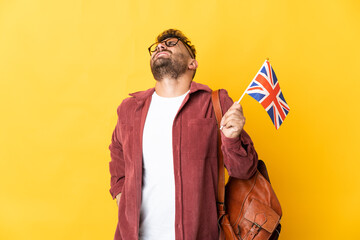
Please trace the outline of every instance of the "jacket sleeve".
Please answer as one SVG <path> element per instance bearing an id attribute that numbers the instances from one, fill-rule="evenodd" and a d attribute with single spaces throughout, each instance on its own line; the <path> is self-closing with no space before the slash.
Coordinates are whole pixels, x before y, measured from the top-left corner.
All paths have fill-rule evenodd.
<path id="1" fill-rule="evenodd" d="M 111 157 L 111 161 L 109 163 L 109 168 L 111 177 L 110 184 L 111 186 L 110 191 L 111 196 L 112 194 L 113 199 L 120 193 L 124 184 L 125 178 L 125 165 L 124 161 L 122 145 L 121 143 L 119 134 L 121 130 L 120 127 L 119 120 L 118 120 L 115 128 L 112 135 L 111 143 L 109 146 L 110 153 Z M 121 105 L 120 105 L 117 110 L 118 116 L 120 116 L 120 109 Z"/>
<path id="2" fill-rule="evenodd" d="M 258 156 L 256 152 L 252 141 L 250 137 L 243 128 L 243 130 L 238 138 L 227 138 L 221 131 L 222 149 L 224 159 L 224 163 L 229 175 L 241 179 L 249 179 L 256 172 L 258 160 Z M 233 101 L 228 95 L 227 91 L 221 88 L 220 93 L 220 100 L 223 113 L 224 115 L 232 105 Z"/>

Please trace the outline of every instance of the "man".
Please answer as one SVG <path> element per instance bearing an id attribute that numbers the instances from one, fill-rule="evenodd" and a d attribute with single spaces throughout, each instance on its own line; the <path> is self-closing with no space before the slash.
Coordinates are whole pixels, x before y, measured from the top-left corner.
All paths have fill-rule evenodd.
<path id="1" fill-rule="evenodd" d="M 109 147 L 111 154 L 110 170 L 111 176 L 111 195 L 118 203 L 118 222 L 114 240 L 125 239 L 168 240 L 173 239 L 202 240 L 218 239 L 218 233 L 216 203 L 218 174 L 217 155 L 217 125 L 211 100 L 211 88 L 192 81 L 198 65 L 195 48 L 184 34 L 178 30 L 170 29 L 160 34 L 154 44 L 149 47 L 151 69 L 156 82 L 155 87 L 146 91 L 134 93 L 120 104 L 117 110 L 118 121 L 112 136 L 112 141 Z M 222 150 L 229 175 L 243 179 L 250 178 L 256 170 L 257 154 L 250 138 L 243 129 L 245 119 L 240 105 L 232 101 L 225 90 L 220 90 L 220 100 L 224 114 L 221 122 Z"/>

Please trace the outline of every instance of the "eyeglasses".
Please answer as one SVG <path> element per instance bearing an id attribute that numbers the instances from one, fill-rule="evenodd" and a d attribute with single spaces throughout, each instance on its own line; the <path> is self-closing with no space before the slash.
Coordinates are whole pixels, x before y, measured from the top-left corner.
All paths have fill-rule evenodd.
<path id="1" fill-rule="evenodd" d="M 188 50 L 192 48 L 187 44 L 187 43 L 183 41 L 179 38 L 170 38 L 166 40 L 165 40 L 159 43 L 163 43 L 168 47 L 173 47 L 177 45 L 179 41 L 183 42 L 187 50 L 192 58 L 196 58 L 195 57 L 191 50 Z M 153 43 L 148 49 L 150 56 L 155 52 L 159 50 L 158 48 L 159 42 L 155 42 L 157 43 Z"/>

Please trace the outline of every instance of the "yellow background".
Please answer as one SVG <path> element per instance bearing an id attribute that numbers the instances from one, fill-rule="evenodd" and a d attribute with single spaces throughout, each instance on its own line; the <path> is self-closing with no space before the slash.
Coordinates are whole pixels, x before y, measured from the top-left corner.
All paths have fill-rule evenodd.
<path id="1" fill-rule="evenodd" d="M 167 28 L 179 28 L 191 39 L 197 48 L 199 65 L 195 80 L 215 88 L 226 88 L 233 99 L 237 100 L 259 69 L 265 58 L 269 57 L 291 110 L 287 118 L 279 130 L 275 129 L 266 113 L 258 103 L 249 96 L 245 96 L 242 103 L 247 120 L 246 129 L 252 137 L 260 158 L 266 161 L 274 188 L 282 204 L 283 212 L 281 239 L 360 239 L 359 225 L 360 205 L 359 118 L 360 4 L 358 0 L 280 1 L 202 0 L 198 1 L 64 0 L 60 1 L 38 0 L 0 0 L 0 236 L 0 240 L 41 239 L 112 239 L 116 222 L 117 208 L 108 191 L 109 185 L 108 163 L 110 159 L 108 147 L 116 119 L 116 108 L 127 94 L 154 86 L 154 81 L 150 72 L 147 48 L 154 40 L 156 35 Z"/>

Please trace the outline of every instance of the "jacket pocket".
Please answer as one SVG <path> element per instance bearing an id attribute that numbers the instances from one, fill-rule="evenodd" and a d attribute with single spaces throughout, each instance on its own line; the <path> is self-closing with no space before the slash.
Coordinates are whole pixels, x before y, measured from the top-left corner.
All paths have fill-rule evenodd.
<path id="1" fill-rule="evenodd" d="M 182 147 L 182 152 L 192 155 L 192 158 L 199 158 L 204 159 L 208 157 L 212 157 L 217 155 L 216 149 L 217 143 L 217 126 L 215 118 L 201 118 L 199 119 L 191 119 L 184 124 L 184 127 L 182 143 L 183 149 Z"/>

